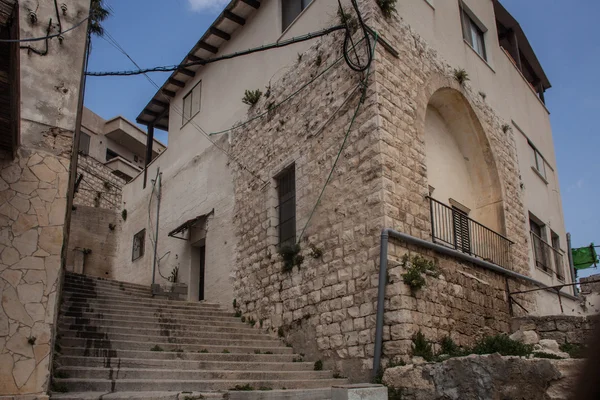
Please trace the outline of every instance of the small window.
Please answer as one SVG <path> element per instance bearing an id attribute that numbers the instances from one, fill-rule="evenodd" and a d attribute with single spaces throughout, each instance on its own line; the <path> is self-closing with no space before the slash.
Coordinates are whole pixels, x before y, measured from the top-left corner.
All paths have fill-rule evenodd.
<path id="1" fill-rule="evenodd" d="M 530 143 L 529 144 L 531 149 L 532 159 L 532 165 L 541 176 L 545 179 L 547 179 L 546 168 L 546 163 L 543 157 L 539 151 Z"/>
<path id="2" fill-rule="evenodd" d="M 296 238 L 296 212 L 295 189 L 295 165 L 292 165 L 282 172 L 276 179 L 277 183 L 278 197 L 279 235 L 279 246 L 290 245 L 295 244 Z"/>
<path id="3" fill-rule="evenodd" d="M 461 19 L 463 35 L 464 38 L 471 46 L 483 59 L 487 61 L 487 57 L 484 38 L 485 30 L 478 24 L 467 10 L 461 5 Z"/>
<path id="4" fill-rule="evenodd" d="M 199 113 L 201 105 L 201 81 L 193 87 L 183 99 L 183 119 L 182 123 L 185 124 L 190 121 L 193 117 Z"/>
<path id="5" fill-rule="evenodd" d="M 299 15 L 313 0 L 281 0 L 282 10 L 282 32 L 286 30 Z"/>
<path id="6" fill-rule="evenodd" d="M 134 261 L 138 259 L 144 255 L 145 245 L 145 236 L 146 230 L 144 229 L 134 235 L 133 241 L 132 256 L 132 261 Z"/>
<path id="7" fill-rule="evenodd" d="M 536 267 L 541 269 L 546 272 L 551 272 L 550 257 L 548 251 L 548 246 L 549 247 L 545 241 L 545 226 L 534 219 L 530 216 L 529 222 L 530 226 L 533 252 Z"/>
<path id="8" fill-rule="evenodd" d="M 81 153 L 87 155 L 89 154 L 90 140 L 90 136 L 85 133 L 81 132 L 80 131 L 79 151 Z"/>

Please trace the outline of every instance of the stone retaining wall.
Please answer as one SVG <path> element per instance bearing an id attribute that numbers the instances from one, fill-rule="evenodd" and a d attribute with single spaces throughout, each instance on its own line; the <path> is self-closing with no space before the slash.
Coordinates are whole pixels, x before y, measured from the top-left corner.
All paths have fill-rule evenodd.
<path id="1" fill-rule="evenodd" d="M 600 316 L 546 316 L 544 317 L 522 317 L 513 319 L 511 326 L 513 332 L 520 331 L 534 331 L 539 335 L 540 339 L 548 339 L 555 340 L 560 344 L 566 343 L 579 344 L 587 344 L 592 337 L 594 331 L 600 324 Z"/>
<path id="2" fill-rule="evenodd" d="M 78 190 L 74 198 L 74 205 L 79 205 L 120 211 L 122 199 L 122 188 L 126 182 L 121 178 L 113 174 L 111 169 L 106 166 L 92 157 L 83 154 L 79 154 L 78 158 L 77 175 L 84 175 L 79 185 Z"/>

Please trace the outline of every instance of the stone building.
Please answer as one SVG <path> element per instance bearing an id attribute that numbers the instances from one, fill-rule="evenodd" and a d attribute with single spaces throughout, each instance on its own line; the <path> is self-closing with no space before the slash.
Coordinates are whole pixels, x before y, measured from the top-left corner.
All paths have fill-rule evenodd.
<path id="1" fill-rule="evenodd" d="M 68 1 L 59 11 L 52 2 L 1 0 L 0 5 L 0 127 L 2 154 L 0 162 L 0 259 L 0 398 L 47 398 L 46 394 L 49 389 L 55 324 L 61 283 L 61 269 L 64 264 L 70 214 L 69 186 L 72 181 L 72 152 L 84 59 L 89 0 Z M 14 42 L 42 36 L 46 40 Z"/>
<path id="2" fill-rule="evenodd" d="M 78 150 L 77 176 L 74 191 L 73 210 L 71 222 L 71 231 L 67 261 L 67 270 L 112 279 L 112 272 L 115 268 L 117 244 L 121 223 L 125 218 L 122 214 L 122 191 L 123 185 L 141 172 L 146 155 L 147 134 L 134 124 L 121 116 L 106 120 L 84 107 L 82 118 L 82 129 Z M 166 149 L 165 145 L 154 139 L 152 156 L 156 157 Z"/>
<path id="3" fill-rule="evenodd" d="M 202 65 L 205 60 L 318 31 L 339 24 L 337 1 L 288 2 L 232 0 L 182 62 L 198 62 L 175 71 L 138 117 L 140 123 L 169 132 L 169 148 L 146 166 L 146 170 L 123 187 L 123 206 L 129 218 L 121 226 L 114 279 L 143 284 L 166 284 L 169 279 L 188 284 L 188 301 L 209 300 L 235 307 L 258 326 L 278 333 L 308 357 L 332 362 L 344 376 L 361 380 L 379 356 L 385 359 L 410 354 L 412 336 L 419 331 L 436 344 L 446 335 L 465 345 L 484 335 L 510 331 L 510 317 L 527 312 L 534 315 L 583 313 L 571 288 L 510 296 L 513 291 L 573 282 L 566 255 L 566 237 L 550 121 L 543 97 L 551 85 L 519 24 L 498 1 L 472 0 L 453 2 L 414 0 L 397 3 L 397 11 L 386 17 L 375 0 L 358 1 L 375 55 L 368 71 L 354 72 L 342 59 L 345 30 L 338 30 L 316 40 Z M 393 229 L 387 251 L 388 274 L 380 276 L 382 229 Z M 285 266 L 279 253 L 283 245 L 298 243 L 301 250 Z M 367 59 L 366 39 L 359 28 L 354 35 L 359 61 Z M 425 280 L 421 289 L 405 285 L 403 275 L 410 272 Z M 241 101 L 245 91 L 258 89 L 265 93 L 255 102 L 250 96 Z M 378 307 L 383 354 L 376 354 Z M 439 273 L 419 274 L 415 267 L 427 268 L 431 262 Z M 344 2 L 346 12 L 355 15 L 350 2 Z"/>

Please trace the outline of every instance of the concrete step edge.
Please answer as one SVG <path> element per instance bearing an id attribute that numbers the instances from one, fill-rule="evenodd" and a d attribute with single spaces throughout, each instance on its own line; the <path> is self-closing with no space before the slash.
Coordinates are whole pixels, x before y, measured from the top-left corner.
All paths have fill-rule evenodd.
<path id="1" fill-rule="evenodd" d="M 72 337 L 74 332 L 78 332 L 73 336 L 84 333 L 91 334 L 95 333 L 100 334 L 115 334 L 132 335 L 155 336 L 185 338 L 193 337 L 200 338 L 205 338 L 213 337 L 216 333 L 221 338 L 235 340 L 279 340 L 269 334 L 251 333 L 241 333 L 222 331 L 204 331 L 200 332 L 192 330 L 153 329 L 127 328 L 97 329 L 91 330 L 79 329 L 75 329 L 71 326 L 66 326 L 59 325 L 58 332 L 62 334 L 67 333 Z M 170 335 L 160 335 L 163 331 L 168 331 Z M 137 332 L 142 330 L 144 333 Z"/>
<path id="2" fill-rule="evenodd" d="M 158 321 L 158 318 L 150 318 L 131 320 L 132 319 L 112 318 L 89 318 L 61 315 L 60 317 L 59 323 L 67 323 L 66 321 L 71 319 L 75 320 L 74 323 L 84 320 L 91 322 L 114 322 L 120 324 L 138 326 L 136 325 L 143 324 L 147 325 L 149 324 L 161 326 L 175 326 L 184 325 L 192 327 L 201 327 L 206 325 L 198 322 L 210 322 L 212 326 L 230 327 L 242 329 L 251 329 L 248 324 L 243 323 L 240 321 L 216 321 L 200 320 L 178 319 L 174 322 L 162 322 Z M 92 324 L 87 324 L 87 326 L 95 326 Z"/>

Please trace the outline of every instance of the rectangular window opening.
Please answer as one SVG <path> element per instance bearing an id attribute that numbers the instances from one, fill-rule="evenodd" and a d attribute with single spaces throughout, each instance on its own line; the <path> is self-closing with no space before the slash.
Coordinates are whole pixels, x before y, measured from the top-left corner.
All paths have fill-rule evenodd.
<path id="1" fill-rule="evenodd" d="M 532 153 L 532 165 L 539 174 L 545 179 L 547 179 L 546 162 L 542 155 L 532 143 L 529 143 L 530 148 Z"/>
<path id="2" fill-rule="evenodd" d="M 307 6 L 313 1 L 311 0 L 281 0 L 282 12 L 282 32 L 286 30 L 294 21 Z"/>
<path id="3" fill-rule="evenodd" d="M 465 6 L 461 4 L 460 9 L 461 21 L 464 40 L 485 60 L 487 61 L 487 55 L 485 43 L 485 36 L 486 29 L 476 21 L 471 12 L 465 8 Z"/>
<path id="4" fill-rule="evenodd" d="M 529 221 L 534 259 L 537 268 L 541 269 L 546 272 L 551 272 L 550 257 L 548 253 L 548 246 L 545 240 L 545 225 L 536 218 L 530 215 Z"/>
<path id="5" fill-rule="evenodd" d="M 296 241 L 296 200 L 295 196 L 296 192 L 295 181 L 295 165 L 291 165 L 276 177 L 278 196 L 279 235 L 279 246 L 294 245 Z"/>
<path id="6" fill-rule="evenodd" d="M 183 99 L 183 104 L 182 125 L 184 125 L 196 116 L 200 112 L 201 104 L 201 93 L 202 81 L 200 81 L 187 93 Z"/>
<path id="7" fill-rule="evenodd" d="M 132 261 L 134 261 L 140 258 L 144 255 L 145 245 L 145 237 L 146 231 L 147 230 L 143 229 L 141 231 L 134 235 L 133 241 L 132 254 Z"/>
<path id="8" fill-rule="evenodd" d="M 85 155 L 89 155 L 90 140 L 90 136 L 85 133 L 81 132 L 80 131 L 79 151 L 81 153 Z"/>

